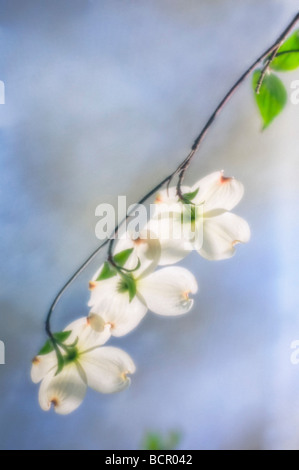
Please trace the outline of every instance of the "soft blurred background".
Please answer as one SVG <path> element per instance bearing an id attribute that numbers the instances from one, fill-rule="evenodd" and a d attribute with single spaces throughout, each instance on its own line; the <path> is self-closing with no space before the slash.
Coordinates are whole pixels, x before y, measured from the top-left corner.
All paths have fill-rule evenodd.
<path id="1" fill-rule="evenodd" d="M 117 195 L 127 195 L 129 204 L 135 201 L 179 164 L 211 112 L 235 80 L 254 59 L 273 42 L 298 10 L 296 0 L 138 0 L 54 0 L 43 2 L 36 0 L 0 0 L 1 13 L 0 40 L 0 78 L 6 84 L 6 104 L 0 106 L 1 158 L 0 165 L 1 197 L 0 291 L 1 299 L 0 339 L 6 344 L 6 365 L 0 365 L 0 449 L 137 449 L 148 431 L 166 433 L 171 430 L 180 432 L 180 449 L 299 449 L 299 366 L 290 364 L 291 341 L 299 339 L 298 239 L 299 155 L 299 106 L 289 103 L 282 115 L 263 133 L 253 98 L 250 81 L 244 84 L 216 123 L 189 171 L 187 181 L 192 183 L 209 172 L 220 169 L 239 178 L 245 184 L 246 194 L 236 212 L 248 220 L 252 230 L 252 240 L 247 246 L 239 246 L 234 259 L 220 262 L 207 262 L 194 253 L 181 264 L 195 272 L 200 288 L 192 314 L 178 318 L 162 318 L 149 313 L 138 329 L 116 343 L 132 355 L 138 367 L 130 389 L 118 395 L 103 396 L 90 391 L 82 406 L 72 415 L 65 417 L 41 411 L 37 401 L 38 387 L 30 382 L 30 361 L 44 341 L 43 323 L 47 309 L 59 288 L 98 244 L 94 231 L 96 222 L 95 207 L 102 202 L 117 204 Z M 54 330 L 62 329 L 72 318 L 87 314 L 87 281 L 103 258 L 104 253 L 65 295 L 54 316 Z M 290 82 L 299 78 L 299 71 L 282 76 L 291 94 Z"/>

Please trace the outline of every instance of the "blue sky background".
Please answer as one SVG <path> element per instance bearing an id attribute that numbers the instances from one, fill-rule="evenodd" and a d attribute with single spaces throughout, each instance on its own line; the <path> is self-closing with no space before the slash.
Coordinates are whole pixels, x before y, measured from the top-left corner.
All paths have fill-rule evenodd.
<path id="1" fill-rule="evenodd" d="M 179 164 L 211 112 L 241 72 L 276 38 L 299 8 L 294 0 L 187 0 L 118 0 L 61 0 L 42 1 L 0 0 L 0 78 L 6 85 L 6 104 L 0 106 L 0 218 L 1 222 L 0 267 L 0 338 L 6 344 L 6 365 L 0 366 L 0 449 L 137 449 L 146 430 L 168 431 L 174 428 L 182 433 L 181 449 L 236 449 L 299 448 L 299 366 L 290 364 L 291 342 L 299 338 L 298 281 L 298 195 L 298 138 L 299 107 L 291 104 L 266 132 L 262 133 L 249 80 L 239 91 L 212 129 L 186 179 L 192 184 L 209 172 L 220 169 L 239 178 L 245 184 L 245 197 L 236 212 L 248 220 L 252 230 L 252 240 L 248 245 L 239 247 L 236 257 L 227 261 L 210 263 L 193 254 L 181 263 L 195 273 L 200 286 L 194 309 L 189 315 L 178 318 L 162 318 L 149 313 L 138 329 L 115 343 L 130 353 L 139 367 L 130 389 L 118 395 L 104 396 L 90 391 L 82 406 L 70 416 L 63 417 L 41 411 L 37 399 L 38 388 L 30 381 L 30 361 L 44 341 L 43 324 L 46 311 L 58 289 L 98 243 L 94 235 L 96 206 L 102 202 L 117 203 L 117 195 L 128 195 L 128 203 L 133 203 Z M 70 289 L 56 311 L 55 330 L 62 329 L 71 319 L 87 314 L 87 281 L 104 258 L 100 258 Z M 282 76 L 289 91 L 291 81 L 299 78 L 298 71 Z"/>

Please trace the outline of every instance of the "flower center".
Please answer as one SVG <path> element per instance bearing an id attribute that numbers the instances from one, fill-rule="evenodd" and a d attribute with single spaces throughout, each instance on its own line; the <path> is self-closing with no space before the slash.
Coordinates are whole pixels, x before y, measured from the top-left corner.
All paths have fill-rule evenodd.
<path id="1" fill-rule="evenodd" d="M 77 348 L 69 348 L 67 351 L 66 355 L 64 356 L 64 360 L 65 364 L 70 364 L 68 363 L 76 362 L 76 361 L 79 357 L 79 352 Z"/>
<path id="2" fill-rule="evenodd" d="M 120 293 L 124 293 L 129 292 L 130 289 L 133 282 L 135 285 L 135 281 L 132 275 L 126 275 L 118 281 L 117 290 Z"/>
<path id="3" fill-rule="evenodd" d="M 118 293 L 127 293 L 129 297 L 129 301 L 131 302 L 135 296 L 137 292 L 136 281 L 132 275 L 133 274 L 127 274 L 121 273 L 121 277 L 118 283 L 117 288 Z"/>
<path id="4" fill-rule="evenodd" d="M 129 288 L 128 282 L 125 279 L 121 279 L 118 284 L 117 289 L 119 293 L 123 293 L 128 292 Z"/>
<path id="5" fill-rule="evenodd" d="M 184 206 L 183 210 L 181 214 L 181 223 L 183 224 L 187 224 L 190 226 L 190 230 L 193 232 L 195 231 L 196 225 L 197 220 L 200 218 L 201 212 L 198 208 L 197 206 L 189 204 L 184 204 Z"/>

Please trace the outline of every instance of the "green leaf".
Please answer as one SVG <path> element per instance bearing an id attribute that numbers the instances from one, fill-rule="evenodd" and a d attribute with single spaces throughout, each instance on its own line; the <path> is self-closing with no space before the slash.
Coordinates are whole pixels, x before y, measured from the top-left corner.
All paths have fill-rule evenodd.
<path id="1" fill-rule="evenodd" d="M 161 440 L 161 436 L 157 433 L 149 432 L 145 437 L 143 447 L 146 450 L 163 450 L 163 445 Z"/>
<path id="2" fill-rule="evenodd" d="M 287 102 L 287 93 L 285 88 L 283 84 L 279 78 L 273 74 L 269 74 L 271 75 L 266 75 L 260 89 L 260 93 L 258 94 L 255 92 L 255 97 L 260 113 L 263 119 L 264 124 L 263 129 L 267 128 L 272 121 L 278 116 L 285 106 Z M 253 83 L 252 83 L 254 91 L 255 91 L 259 80 L 261 74 L 261 70 L 256 70 L 253 75 Z"/>
<path id="3" fill-rule="evenodd" d="M 57 351 L 56 352 L 58 365 L 57 367 L 56 374 L 54 375 L 58 375 L 62 370 L 65 364 L 64 358 L 63 357 L 59 350 Z"/>
<path id="4" fill-rule="evenodd" d="M 168 440 L 166 442 L 167 446 L 167 450 L 169 449 L 171 450 L 176 449 L 179 444 L 181 440 L 181 433 L 177 431 L 171 431 L 169 434 Z"/>
<path id="5" fill-rule="evenodd" d="M 106 261 L 96 281 L 101 281 L 116 276 L 117 272 L 117 270 L 107 261 Z M 135 248 L 130 248 L 132 249 L 128 249 L 121 251 L 122 252 L 116 254 L 113 258 L 113 259 L 117 266 L 123 267 L 132 253 L 134 249 Z"/>
<path id="6" fill-rule="evenodd" d="M 63 332 L 54 333 L 53 335 L 55 339 L 59 344 L 59 342 L 63 343 L 64 342 L 68 339 L 72 332 L 70 331 L 61 331 Z"/>
<path id="7" fill-rule="evenodd" d="M 49 340 L 47 340 L 43 347 L 41 349 L 38 353 L 38 355 L 46 355 L 53 351 L 54 350 L 52 342 Z"/>
<path id="8" fill-rule="evenodd" d="M 131 273 L 136 271 L 140 268 L 141 264 L 140 258 L 138 256 L 138 260 L 136 266 L 132 269 L 121 268 L 121 270 L 126 272 Z"/>
<path id="9" fill-rule="evenodd" d="M 149 432 L 145 435 L 142 446 L 143 450 L 174 450 L 178 445 L 181 439 L 181 434 L 176 431 L 171 431 L 166 437 L 161 434 L 156 432 Z"/>
<path id="10" fill-rule="evenodd" d="M 116 271 L 115 268 L 112 267 L 108 261 L 106 261 L 101 271 L 101 272 L 96 280 L 97 281 L 108 279 L 116 275 Z"/>
<path id="11" fill-rule="evenodd" d="M 139 257 L 138 256 L 138 261 L 136 267 L 131 270 L 131 272 L 137 271 L 141 266 L 141 262 Z"/>
<path id="12" fill-rule="evenodd" d="M 126 281 L 128 289 L 129 296 L 130 302 L 133 300 L 136 294 L 136 283 L 134 279 L 130 276 L 126 276 Z"/>
<path id="13" fill-rule="evenodd" d="M 123 267 L 129 258 L 132 253 L 134 249 L 135 248 L 130 248 L 132 249 L 127 249 L 115 255 L 114 256 L 114 260 L 117 265 L 121 267 Z"/>
<path id="14" fill-rule="evenodd" d="M 70 336 L 71 332 L 72 331 L 64 331 L 62 332 L 58 332 L 53 334 L 53 336 L 58 343 L 63 343 Z M 52 342 L 49 340 L 46 341 L 46 342 L 39 352 L 38 355 L 46 355 L 53 351 L 54 349 Z"/>
<path id="15" fill-rule="evenodd" d="M 183 197 L 186 202 L 191 202 L 197 195 L 199 191 L 199 189 L 198 187 L 195 191 L 183 194 Z"/>
<path id="16" fill-rule="evenodd" d="M 120 272 L 121 279 L 117 287 L 118 292 L 121 293 L 128 293 L 129 295 L 130 302 L 132 301 L 135 296 L 137 291 L 136 286 L 136 282 L 132 275 L 130 274 L 125 274 L 124 272 Z"/>
<path id="17" fill-rule="evenodd" d="M 299 67 L 299 52 L 289 52 L 291 53 L 286 53 L 279 55 L 271 62 L 270 66 L 273 70 L 280 71 L 288 71 L 293 70 Z M 278 54 L 289 51 L 299 51 L 299 30 L 296 30 L 283 44 L 278 51 Z"/>

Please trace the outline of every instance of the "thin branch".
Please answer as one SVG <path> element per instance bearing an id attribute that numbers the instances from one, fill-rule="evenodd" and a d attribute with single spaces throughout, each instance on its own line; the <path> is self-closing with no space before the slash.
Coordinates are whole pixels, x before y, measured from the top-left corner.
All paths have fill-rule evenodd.
<path id="1" fill-rule="evenodd" d="M 186 171 L 205 136 L 218 115 L 239 87 L 259 63 L 271 54 L 271 60 L 268 59 L 265 66 L 266 72 L 272 60 L 278 55 L 278 50 L 295 24 L 299 19 L 299 11 L 292 21 L 280 36 L 277 41 L 260 56 L 246 71 L 237 81 L 225 96 L 217 107 L 196 139 L 188 155 L 178 167 L 175 171 L 166 177 L 145 195 L 137 204 L 142 204 L 166 184 L 168 186 L 174 177 L 178 175 L 178 179 L 177 192 L 179 197 L 182 198 L 181 185 Z M 55 298 L 50 308 L 46 318 L 45 326 L 46 332 L 53 344 L 55 351 L 57 347 L 56 341 L 51 330 L 51 319 L 54 309 L 65 292 L 105 246 L 109 243 L 108 252 L 108 259 L 113 259 L 113 247 L 115 238 L 122 224 L 131 216 L 129 212 L 120 224 L 116 226 L 111 236 L 104 241 L 87 259 L 81 266 L 72 276 L 62 288 Z M 261 84 L 263 79 L 262 77 Z"/>
<path id="2" fill-rule="evenodd" d="M 56 344 L 56 341 L 51 330 L 51 317 L 54 310 L 59 301 L 65 292 L 70 286 L 79 276 L 92 261 L 100 251 L 108 243 L 109 239 L 108 237 L 87 259 L 75 273 L 71 277 L 64 285 L 59 292 L 52 303 L 46 318 L 45 327 L 46 332 L 53 344 Z"/>
<path id="3" fill-rule="evenodd" d="M 129 213 L 114 230 L 110 237 L 105 240 L 87 259 L 80 267 L 65 284 L 61 289 L 55 298 L 50 308 L 46 318 L 45 327 L 46 332 L 50 339 L 53 344 L 56 344 L 56 341 L 51 330 L 51 318 L 54 310 L 59 301 L 65 292 L 87 267 L 94 259 L 103 248 L 107 245 L 109 241 L 113 240 L 113 237 L 116 237 L 120 227 L 130 215 Z M 142 204 L 149 198 L 159 190 L 162 186 L 168 182 L 172 175 L 170 175 L 165 178 L 159 183 L 138 202 L 138 204 Z M 109 244 L 109 259 L 112 255 L 112 249 Z"/>
<path id="4" fill-rule="evenodd" d="M 291 30 L 299 19 L 299 12 L 294 18 L 293 20 L 283 32 L 277 40 L 276 43 L 275 47 L 270 54 L 261 73 L 256 89 L 256 93 L 259 94 L 264 79 L 269 69 L 271 63 L 275 58 L 277 55 L 279 49 L 282 45 Z"/>
<path id="5" fill-rule="evenodd" d="M 196 139 L 189 154 L 179 167 L 177 171 L 179 175 L 179 179 L 177 187 L 177 192 L 179 197 L 182 198 L 181 186 L 184 178 L 185 173 L 193 158 L 211 126 L 218 115 L 240 86 L 255 68 L 258 64 L 271 54 L 272 60 L 277 54 L 278 50 L 294 26 L 299 19 L 299 11 L 291 22 L 271 47 L 270 47 L 252 64 L 236 82 L 217 107 Z M 267 59 L 266 66 L 266 72 L 269 65 Z M 261 76 L 263 81 L 263 72 L 262 70 Z M 272 55 L 274 51 L 275 55 Z"/>

